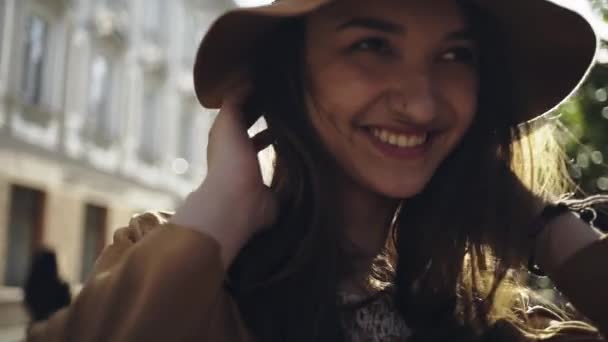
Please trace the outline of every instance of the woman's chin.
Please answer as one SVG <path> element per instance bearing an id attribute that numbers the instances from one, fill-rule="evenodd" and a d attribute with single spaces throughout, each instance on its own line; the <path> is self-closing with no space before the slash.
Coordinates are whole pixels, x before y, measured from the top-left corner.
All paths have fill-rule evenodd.
<path id="1" fill-rule="evenodd" d="M 411 198 L 417 195 L 423 191 L 427 183 L 428 182 L 408 182 L 406 185 L 401 182 L 397 182 L 393 183 L 386 183 L 380 184 L 374 188 L 376 192 L 386 197 L 394 199 L 406 199 Z"/>

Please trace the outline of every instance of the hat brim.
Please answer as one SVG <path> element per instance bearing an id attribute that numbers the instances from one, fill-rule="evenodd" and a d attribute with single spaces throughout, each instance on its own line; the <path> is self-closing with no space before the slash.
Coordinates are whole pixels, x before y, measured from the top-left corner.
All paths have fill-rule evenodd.
<path id="1" fill-rule="evenodd" d="M 577 13 L 546 0 L 471 0 L 496 18 L 506 36 L 507 58 L 513 73 L 514 85 L 523 102 L 523 111 L 517 114 L 516 123 L 525 122 L 551 111 L 571 95 L 579 86 L 592 67 L 599 44 L 597 35 L 589 22 Z M 197 97 L 202 105 L 208 108 L 219 108 L 225 95 L 231 91 L 231 87 L 247 69 L 250 57 L 255 51 L 255 43 L 285 19 L 307 15 L 335 0 L 282 0 L 263 7 L 235 9 L 224 14 L 213 24 L 200 45 L 194 67 L 194 84 Z"/>

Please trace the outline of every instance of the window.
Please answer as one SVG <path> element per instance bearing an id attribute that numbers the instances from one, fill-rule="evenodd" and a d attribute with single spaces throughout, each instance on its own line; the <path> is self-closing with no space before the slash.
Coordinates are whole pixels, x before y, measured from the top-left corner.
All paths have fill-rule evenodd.
<path id="1" fill-rule="evenodd" d="M 182 62 L 186 68 L 191 68 L 194 63 L 197 48 L 204 33 L 205 21 L 201 21 L 201 15 L 195 11 L 186 11 L 184 18 L 184 26 L 183 45 Z M 204 16 L 202 19 L 206 19 Z"/>
<path id="2" fill-rule="evenodd" d="M 39 16 L 35 15 L 31 15 L 26 20 L 24 34 L 25 35 L 24 44 L 23 70 L 21 84 L 21 88 L 22 98 L 25 103 L 33 105 L 41 105 L 43 95 L 44 71 L 44 64 L 47 56 L 47 50 L 49 30 L 49 23 Z"/>
<path id="3" fill-rule="evenodd" d="M 185 106 L 186 110 L 182 114 L 180 122 L 179 141 L 178 157 L 182 158 L 189 162 L 192 162 L 194 153 L 195 137 L 195 117 L 191 106 Z"/>
<path id="4" fill-rule="evenodd" d="M 83 239 L 83 246 L 81 270 L 81 280 L 84 282 L 93 269 L 96 260 L 103 248 L 105 244 L 107 213 L 107 209 L 103 207 L 87 204 L 85 208 Z"/>
<path id="5" fill-rule="evenodd" d="M 187 178 L 192 176 L 199 168 L 203 167 L 206 157 L 206 150 L 208 133 L 212 119 L 212 114 L 206 111 L 200 111 L 200 107 L 197 105 L 185 105 L 179 122 L 177 159 L 173 163 L 173 171 L 177 174 L 182 175 Z"/>
<path id="6" fill-rule="evenodd" d="M 99 0 L 99 2 L 111 8 L 121 8 L 126 6 L 125 1 L 126 0 Z"/>
<path id="7" fill-rule="evenodd" d="M 152 165 L 158 164 L 161 158 L 162 154 L 161 146 L 160 142 L 161 138 L 161 115 L 159 106 L 160 104 L 160 91 L 153 83 L 152 85 L 146 84 L 143 97 L 142 112 L 140 118 L 140 130 L 139 153 L 140 159 L 146 163 Z"/>
<path id="8" fill-rule="evenodd" d="M 210 128 L 212 117 L 209 112 L 203 111 L 205 112 L 200 112 L 196 115 L 194 127 L 194 141 L 192 159 L 191 164 L 201 168 L 206 162 L 206 150 L 208 143 L 208 135 Z"/>
<path id="9" fill-rule="evenodd" d="M 95 34 L 99 37 L 106 39 L 108 38 L 119 44 L 126 44 L 126 40 L 128 35 L 129 16 L 126 0 L 93 0 L 94 6 L 91 7 L 92 11 L 92 18 Z"/>
<path id="10" fill-rule="evenodd" d="M 95 142 L 102 147 L 107 147 L 118 137 L 121 129 L 118 116 L 112 108 L 112 100 L 113 78 L 114 72 L 113 65 L 108 57 L 102 55 L 98 55 L 93 58 L 90 69 L 89 95 L 88 112 L 85 134 L 88 138 Z"/>
<path id="11" fill-rule="evenodd" d="M 19 287 L 24 284 L 33 252 L 39 243 L 42 237 L 42 232 L 44 205 L 44 194 L 36 190 L 19 186 L 13 186 L 11 190 L 8 232 L 8 249 L 7 262 L 5 272 L 5 285 Z"/>
<path id="12" fill-rule="evenodd" d="M 2 47 L 4 40 L 4 36 L 3 38 L 4 32 L 5 17 L 6 5 L 6 0 L 0 0 L 0 56 L 2 55 L 3 47 Z"/>
<path id="13" fill-rule="evenodd" d="M 168 28 L 162 24 L 163 22 L 163 16 L 166 15 L 166 11 L 165 4 L 168 2 L 165 0 L 147 0 L 143 10 L 143 31 L 145 39 L 157 44 L 162 45 L 165 39 L 164 33 Z"/>

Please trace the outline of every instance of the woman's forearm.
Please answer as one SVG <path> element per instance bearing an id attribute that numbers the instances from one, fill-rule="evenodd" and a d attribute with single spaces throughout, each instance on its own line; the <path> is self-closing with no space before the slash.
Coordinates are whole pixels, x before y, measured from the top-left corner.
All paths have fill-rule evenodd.
<path id="1" fill-rule="evenodd" d="M 555 218 L 549 221 L 543 232 L 539 235 L 536 242 L 536 246 L 538 253 L 538 262 L 540 267 L 548 274 L 552 274 L 567 260 L 577 252 L 587 246 L 600 239 L 602 235 L 599 231 L 593 228 L 570 212 Z"/>
<path id="2" fill-rule="evenodd" d="M 166 225 L 155 230 L 123 252 L 112 266 L 95 274 L 87 283 L 72 305 L 55 314 L 49 320 L 34 323 L 28 331 L 28 342 L 52 342 L 69 341 L 100 342 L 161 341 L 210 340 L 211 332 L 219 329 L 210 324 L 218 319 L 218 311 L 227 309 L 216 304 L 228 300 L 223 289 L 224 274 L 219 258 L 219 247 L 212 238 L 182 227 Z"/>
<path id="3" fill-rule="evenodd" d="M 252 229 L 248 228 L 250 224 L 248 217 L 242 215 L 247 211 L 239 209 L 238 203 L 238 199 L 232 199 L 226 198 L 220 189 L 216 189 L 210 182 L 209 184 L 204 184 L 198 189 L 191 193 L 169 221 L 174 224 L 192 229 L 208 235 L 216 240 L 220 244 L 222 264 L 227 269 L 242 247 L 250 237 Z M 231 212 L 227 212 L 227 208 L 232 208 Z"/>

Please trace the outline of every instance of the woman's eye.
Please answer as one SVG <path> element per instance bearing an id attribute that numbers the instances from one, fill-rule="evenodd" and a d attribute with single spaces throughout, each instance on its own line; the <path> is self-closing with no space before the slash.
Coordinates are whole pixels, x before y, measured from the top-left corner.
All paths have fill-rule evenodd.
<path id="1" fill-rule="evenodd" d="M 350 50 L 356 52 L 371 52 L 376 53 L 382 55 L 387 55 L 391 53 L 391 48 L 389 44 L 385 39 L 381 38 L 367 38 L 357 42 L 351 46 Z"/>
<path id="2" fill-rule="evenodd" d="M 453 48 L 445 52 L 442 56 L 442 60 L 450 62 L 463 63 L 471 65 L 477 65 L 477 55 L 473 48 L 465 47 L 456 47 L 458 48 Z"/>

